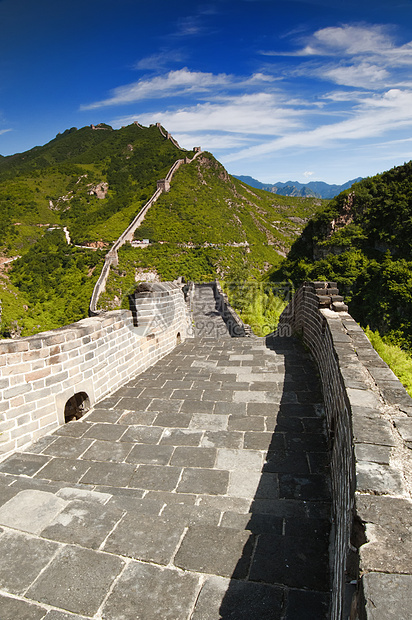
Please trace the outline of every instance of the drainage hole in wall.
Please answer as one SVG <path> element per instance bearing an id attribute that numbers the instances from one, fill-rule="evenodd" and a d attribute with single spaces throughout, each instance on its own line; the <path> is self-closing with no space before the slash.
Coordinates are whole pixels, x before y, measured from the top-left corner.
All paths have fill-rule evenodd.
<path id="1" fill-rule="evenodd" d="M 81 418 L 90 408 L 90 401 L 87 393 L 83 392 L 79 392 L 72 396 L 66 403 L 64 413 L 65 423 L 77 420 Z"/>

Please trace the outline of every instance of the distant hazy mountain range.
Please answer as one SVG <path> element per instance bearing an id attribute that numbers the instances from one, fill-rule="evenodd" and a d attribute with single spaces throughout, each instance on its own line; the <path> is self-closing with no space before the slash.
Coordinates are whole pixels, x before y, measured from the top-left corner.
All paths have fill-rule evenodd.
<path id="1" fill-rule="evenodd" d="M 329 184 L 319 181 L 312 181 L 306 184 L 303 184 L 296 181 L 280 182 L 273 184 L 263 183 L 249 176 L 242 176 L 232 175 L 236 178 L 253 187 L 286 196 L 303 197 L 314 197 L 326 199 L 330 199 L 337 195 L 344 190 L 349 188 L 356 182 L 362 180 L 362 176 L 352 180 L 342 185 Z"/>

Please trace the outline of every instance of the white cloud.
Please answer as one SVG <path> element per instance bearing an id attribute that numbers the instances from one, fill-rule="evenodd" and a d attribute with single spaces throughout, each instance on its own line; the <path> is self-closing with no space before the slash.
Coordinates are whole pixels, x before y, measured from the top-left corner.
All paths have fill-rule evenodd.
<path id="1" fill-rule="evenodd" d="M 368 139 L 378 137 L 391 130 L 408 127 L 412 127 L 412 91 L 402 91 L 398 89 L 392 89 L 381 95 L 371 96 L 364 99 L 363 103 L 353 110 L 351 118 L 337 123 L 322 125 L 310 130 L 294 132 L 263 144 L 249 148 L 226 157 L 223 161 L 230 162 L 269 154 L 292 148 L 309 148 L 314 149 L 333 144 L 338 145 L 341 141 Z"/>
<path id="2" fill-rule="evenodd" d="M 387 148 L 388 146 L 392 146 L 412 142 L 412 136 L 407 138 L 391 140 L 387 140 L 381 143 L 376 143 L 374 144 L 374 148 Z"/>
<path id="3" fill-rule="evenodd" d="M 166 110 L 153 113 L 139 114 L 138 121 L 145 125 L 152 123 L 154 119 L 160 118 L 163 125 L 169 128 L 174 133 L 200 132 L 220 131 L 251 135 L 281 135 L 302 125 L 300 119 L 304 113 L 300 110 L 292 107 L 288 108 L 284 99 L 272 93 L 260 93 L 223 98 L 219 103 L 203 103 L 174 110 Z M 119 118 L 111 122 L 116 126 L 127 124 L 136 119 L 136 115 Z"/>
<path id="4" fill-rule="evenodd" d="M 188 16 L 183 18 L 179 19 L 178 24 L 178 28 L 174 35 L 178 37 L 193 36 L 198 35 L 203 29 L 203 27 L 199 16 Z"/>
<path id="5" fill-rule="evenodd" d="M 401 66 L 405 65 L 408 66 L 412 65 L 412 41 L 402 46 L 389 51 L 387 55 L 388 60 L 394 65 Z"/>
<path id="6" fill-rule="evenodd" d="M 142 58 L 134 64 L 134 68 L 139 70 L 152 71 L 158 71 L 166 66 L 168 66 L 172 63 L 182 63 L 184 59 L 184 55 L 181 51 L 177 50 L 166 50 L 155 54 Z"/>
<path id="7" fill-rule="evenodd" d="M 259 72 L 254 74 L 253 74 L 249 80 L 247 81 L 251 84 L 256 83 L 270 82 L 273 82 L 277 80 L 281 80 L 283 78 L 276 78 L 273 76 Z"/>
<path id="8" fill-rule="evenodd" d="M 371 25 L 345 25 L 337 27 L 329 27 L 321 29 L 309 36 L 301 37 L 298 41 L 304 43 L 304 46 L 293 52 L 279 52 L 275 50 L 260 52 L 264 55 L 269 56 L 296 56 L 300 57 L 309 56 L 357 56 L 365 54 L 369 56 L 386 54 L 396 49 L 391 38 L 384 31 L 383 26 Z"/>
<path id="9" fill-rule="evenodd" d="M 370 64 L 365 61 L 357 65 L 345 66 L 341 66 L 319 71 L 319 77 L 327 79 L 340 85 L 369 88 L 384 84 L 390 75 L 387 70 L 379 66 Z"/>
<path id="10" fill-rule="evenodd" d="M 300 51 L 300 55 L 342 55 L 355 56 L 363 54 L 376 54 L 381 55 L 394 47 L 390 37 L 386 35 L 382 26 L 368 26 L 345 25 L 340 27 L 329 27 L 319 30 L 314 33 L 306 47 Z"/>
<path id="11" fill-rule="evenodd" d="M 81 106 L 81 109 L 86 110 L 110 106 L 126 104 L 145 99 L 152 99 L 205 91 L 213 87 L 222 87 L 228 84 L 232 81 L 231 77 L 225 74 L 221 74 L 215 75 L 211 73 L 195 72 L 191 72 L 186 68 L 174 71 L 171 71 L 164 76 L 159 76 L 144 80 L 140 80 L 131 84 L 119 87 L 112 91 L 112 96 L 107 99 L 90 104 Z"/>
<path id="12" fill-rule="evenodd" d="M 383 55 L 396 52 L 401 55 L 405 54 L 407 46 L 396 48 L 391 37 L 385 33 L 385 29 L 379 25 L 369 25 L 345 25 L 337 27 L 329 27 L 321 29 L 309 36 L 301 37 L 299 41 L 304 43 L 305 46 L 293 52 L 281 52 L 274 50 L 260 52 L 264 55 L 269 56 L 357 56 L 365 54 L 369 56 L 372 55 Z"/>
<path id="13" fill-rule="evenodd" d="M 346 26 L 326 28 L 315 32 L 310 43 L 298 54 L 303 55 L 334 55 L 354 57 L 368 56 L 391 66 L 408 65 L 412 64 L 412 41 L 397 47 L 392 37 L 385 33 L 385 29 L 381 26 L 372 25 L 358 26 Z"/>
<path id="14" fill-rule="evenodd" d="M 303 174 L 305 178 L 309 178 L 314 175 L 314 172 L 312 171 L 305 171 Z"/>
<path id="15" fill-rule="evenodd" d="M 322 95 L 322 99 L 331 101 L 335 103 L 356 102 L 360 102 L 364 100 L 365 96 L 365 91 L 356 91 L 352 90 L 348 91 L 338 90 L 340 91 L 333 91 L 329 93 Z"/>
<path id="16" fill-rule="evenodd" d="M 209 99 L 217 96 L 219 92 L 226 89 L 239 90 L 249 88 L 263 87 L 280 79 L 270 75 L 258 72 L 246 78 L 225 74 L 218 74 L 190 71 L 187 67 L 179 70 L 171 71 L 164 75 L 140 80 L 127 85 L 115 88 L 109 98 L 89 104 L 82 105 L 81 110 L 87 110 L 110 106 L 123 105 L 146 99 L 152 99 L 199 94 L 208 94 Z M 145 59 L 154 63 L 156 56 Z"/>
<path id="17" fill-rule="evenodd" d="M 343 85 L 355 87 L 378 88 L 384 84 L 387 88 L 391 83 L 391 72 L 399 72 L 412 65 L 412 41 L 400 46 L 396 44 L 393 38 L 389 33 L 389 28 L 378 25 L 346 25 L 336 27 L 328 27 L 319 30 L 303 40 L 303 47 L 294 52 L 285 52 L 267 51 L 262 53 L 267 56 L 291 56 L 309 59 L 294 71 L 296 75 L 308 74 Z M 325 66 L 318 57 L 326 57 L 339 59 L 336 64 Z"/>

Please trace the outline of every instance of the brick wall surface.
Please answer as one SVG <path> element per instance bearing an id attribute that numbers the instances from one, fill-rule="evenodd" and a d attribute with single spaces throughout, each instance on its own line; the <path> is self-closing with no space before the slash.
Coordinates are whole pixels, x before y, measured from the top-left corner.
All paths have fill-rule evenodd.
<path id="1" fill-rule="evenodd" d="M 331 453 L 331 472 L 333 503 L 333 522 L 330 550 L 333 589 L 332 620 L 347 618 L 363 620 L 412 619 L 412 607 L 408 591 L 412 584 L 412 538 L 410 530 L 411 498 L 412 400 L 395 376 L 375 351 L 363 331 L 349 314 L 334 282 L 310 282 L 301 287 L 281 317 L 278 330 L 279 335 L 300 334 L 316 361 L 322 382 Z"/>
<path id="2" fill-rule="evenodd" d="M 92 405 L 125 383 L 133 376 L 150 366 L 174 348 L 179 334 L 181 341 L 186 338 L 189 325 L 187 307 L 180 287 L 170 283 L 148 285 L 144 293 L 138 291 L 134 304 L 134 312 L 127 310 L 112 311 L 79 321 L 63 328 L 16 340 L 0 340 L 0 459 L 53 430 L 64 422 L 64 407 L 69 398 L 80 392 L 86 393 Z"/>

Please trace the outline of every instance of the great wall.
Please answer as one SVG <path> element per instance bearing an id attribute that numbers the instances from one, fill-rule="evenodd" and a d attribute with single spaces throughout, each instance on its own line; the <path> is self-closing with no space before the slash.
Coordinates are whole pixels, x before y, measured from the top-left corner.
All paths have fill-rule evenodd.
<path id="1" fill-rule="evenodd" d="M 309 282 L 300 288 L 282 314 L 277 332 L 265 338 L 255 337 L 231 308 L 218 283 L 199 285 L 178 282 L 140 284 L 130 299 L 132 309 L 100 313 L 63 328 L 30 337 L 0 341 L 0 607 L 2 620 L 54 618 L 135 619 L 138 608 L 146 620 L 162 617 L 177 620 L 268 620 L 406 620 L 412 617 L 410 590 L 412 585 L 411 500 L 412 399 L 372 347 L 362 329 L 350 315 L 334 282 Z"/>
<path id="2" fill-rule="evenodd" d="M 179 159 L 172 165 L 165 178 L 157 181 L 157 187 L 155 192 L 135 217 L 131 223 L 115 242 L 105 257 L 105 262 L 98 280 L 95 285 L 91 299 L 89 311 L 90 315 L 95 315 L 98 311 L 97 307 L 99 298 L 101 294 L 105 289 L 111 266 L 117 266 L 118 262 L 118 250 L 127 242 L 132 242 L 134 238 L 134 232 L 142 223 L 148 210 L 158 199 L 161 194 L 168 191 L 174 174 L 179 169 L 182 164 L 189 164 L 196 159 L 201 152 L 201 147 L 194 147 L 194 155 L 192 159 L 187 158 Z M 178 149 L 183 150 L 169 132 L 165 133 L 160 123 L 156 123 L 156 127 L 164 138 L 171 141 Z M 137 127 L 142 128 L 138 122 L 134 122 Z"/>

